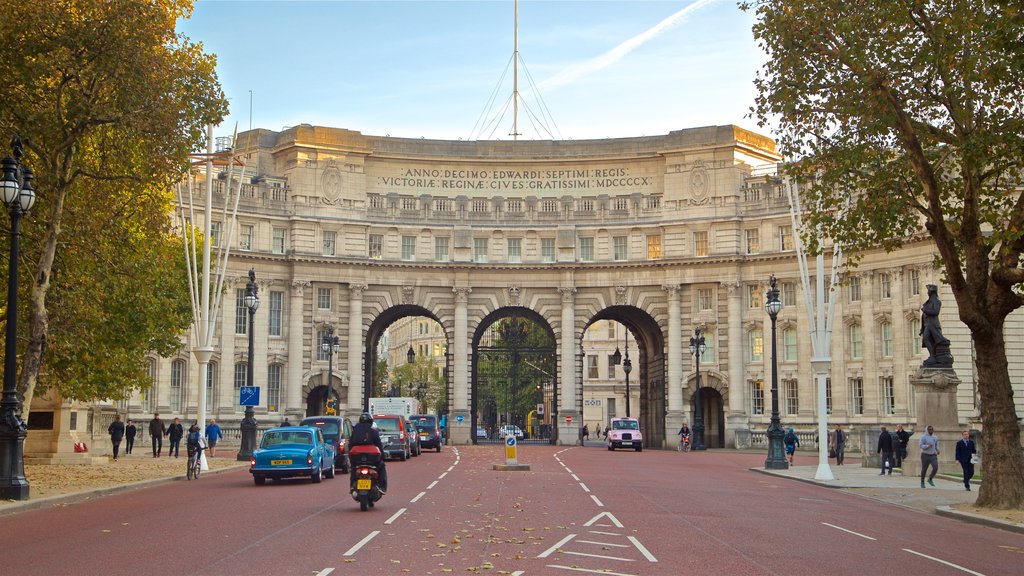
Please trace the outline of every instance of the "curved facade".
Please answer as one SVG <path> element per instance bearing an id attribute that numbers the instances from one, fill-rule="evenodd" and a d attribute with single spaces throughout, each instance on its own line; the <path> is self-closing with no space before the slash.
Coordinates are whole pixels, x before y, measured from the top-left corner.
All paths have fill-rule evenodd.
<path id="1" fill-rule="evenodd" d="M 774 172 L 779 158 L 771 139 L 733 126 L 686 129 L 663 136 L 583 141 L 444 141 L 367 136 L 348 130 L 302 125 L 279 132 L 257 130 L 240 135 L 234 148 L 248 163 L 235 229 L 228 230 L 219 210 L 213 217 L 216 241 L 232 243 L 227 303 L 244 288 L 248 268 L 255 267 L 262 301 L 255 330 L 255 375 L 265 392 L 257 416 L 266 420 L 300 417 L 326 393 L 328 362 L 318 346 L 320 334 L 329 328 L 342 338 L 341 351 L 333 357 L 334 386 L 350 415 L 361 411 L 375 367 L 376 345 L 386 326 L 406 316 L 426 316 L 440 323 L 447 353 L 450 438 L 457 443 L 472 442 L 474 345 L 493 320 L 520 311 L 539 321 L 555 337 L 557 362 L 552 404 L 560 443 L 576 443 L 588 394 L 586 328 L 601 319 L 625 323 L 637 348 L 631 378 L 639 393 L 639 416 L 650 445 L 671 445 L 682 420 L 692 422 L 695 373 L 687 342 L 696 326 L 707 336 L 708 350 L 700 359 L 708 445 L 731 446 L 740 430 L 764 430 L 770 414 L 771 332 L 763 301 L 769 275 L 777 275 L 785 306 L 778 319 L 779 405 L 785 424 L 810 428 L 815 411 L 809 340 L 788 205 Z M 896 253 L 868 254 L 839 292 L 829 401 L 833 420 L 856 427 L 914 420 L 909 378 L 924 358 L 916 331 L 926 283 L 940 283 L 930 242 L 918 239 Z M 245 316 L 238 306 L 226 305 L 219 320 L 209 416 L 229 422 L 240 417 L 234 392 L 247 360 Z M 155 387 L 142 409 L 186 416 L 198 366 L 186 351 L 177 359 L 153 359 Z M 943 319 L 965 388 L 972 385 L 970 342 L 947 293 Z M 963 421 L 977 415 L 972 388 L 959 393 Z M 227 177 L 215 179 L 213 205 L 224 205 Z M 201 175 L 193 193 L 199 199 L 205 191 Z"/>

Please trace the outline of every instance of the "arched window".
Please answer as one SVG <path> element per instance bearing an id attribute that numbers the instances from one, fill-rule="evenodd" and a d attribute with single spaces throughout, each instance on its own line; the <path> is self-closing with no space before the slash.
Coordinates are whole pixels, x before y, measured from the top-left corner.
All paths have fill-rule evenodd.
<path id="1" fill-rule="evenodd" d="M 174 360 L 171 365 L 170 400 L 170 409 L 172 413 L 181 413 L 182 401 L 182 390 L 185 374 L 185 362 L 182 360 Z"/>

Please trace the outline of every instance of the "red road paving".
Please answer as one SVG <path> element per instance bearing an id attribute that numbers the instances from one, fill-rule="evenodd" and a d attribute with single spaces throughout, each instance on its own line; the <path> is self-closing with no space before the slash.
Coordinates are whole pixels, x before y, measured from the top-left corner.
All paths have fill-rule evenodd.
<path id="1" fill-rule="evenodd" d="M 1024 545 L 1019 535 L 882 504 L 833 490 L 750 472 L 746 468 L 763 464 L 763 456 L 732 453 L 612 452 L 597 448 L 520 447 L 520 461 L 531 465 L 530 472 L 497 472 L 490 465 L 503 462 L 502 446 L 453 448 L 389 465 L 391 491 L 373 510 L 363 513 L 344 491 L 347 480 L 288 482 L 255 487 L 245 472 L 228 473 L 126 493 L 65 507 L 27 512 L 0 518 L 4 542 L 3 565 L 17 567 L 17 574 L 185 574 L 208 575 L 259 574 L 457 574 L 474 573 L 539 575 L 593 573 L 642 575 L 679 574 L 861 574 L 870 572 L 907 575 L 1019 574 Z"/>

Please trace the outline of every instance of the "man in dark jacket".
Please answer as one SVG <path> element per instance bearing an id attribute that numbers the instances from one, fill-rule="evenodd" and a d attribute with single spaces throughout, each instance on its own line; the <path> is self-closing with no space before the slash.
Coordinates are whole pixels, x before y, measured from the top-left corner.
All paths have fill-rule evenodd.
<path id="1" fill-rule="evenodd" d="M 381 452 L 381 457 L 375 468 L 377 470 L 380 483 L 379 487 L 382 493 L 385 493 L 387 489 L 387 477 L 384 454 L 384 447 L 378 431 L 374 426 L 372 417 L 367 412 L 360 415 L 357 425 L 353 426 L 350 442 L 350 446 L 369 445 L 376 446 Z M 355 476 L 355 466 L 352 466 L 351 481 L 354 482 Z"/>
<path id="2" fill-rule="evenodd" d="M 153 457 L 156 458 L 160 456 L 162 451 L 162 441 L 163 437 L 166 433 L 166 426 L 159 417 L 159 413 L 154 413 L 154 417 L 149 423 L 149 431 L 152 441 L 152 449 Z"/>
<path id="3" fill-rule="evenodd" d="M 125 454 L 131 454 L 134 445 L 135 437 L 137 433 L 137 428 L 131 419 L 128 419 L 126 428 L 125 429 L 125 439 L 126 443 L 125 450 Z"/>
<path id="4" fill-rule="evenodd" d="M 172 455 L 177 458 L 179 454 L 180 443 L 184 434 L 184 430 L 179 418 L 176 417 L 173 422 L 168 428 L 169 446 L 168 457 Z"/>
<path id="5" fill-rule="evenodd" d="M 119 414 L 115 414 L 115 419 L 108 427 L 108 433 L 110 434 L 113 451 L 113 460 L 116 461 L 118 460 L 120 444 L 124 435 L 125 428 L 122 422 Z"/>
<path id="6" fill-rule="evenodd" d="M 974 474 L 975 468 L 973 460 L 973 456 L 977 453 L 974 441 L 970 439 L 969 431 L 962 431 L 962 439 L 957 442 L 955 450 L 955 458 L 962 467 L 964 486 L 967 491 L 971 491 L 970 481 Z"/>
<path id="7" fill-rule="evenodd" d="M 907 450 L 909 439 L 911 438 L 911 434 L 905 430 L 901 424 L 897 424 L 895 434 L 898 440 L 899 444 L 894 446 L 897 463 L 897 467 L 902 467 L 902 461 L 907 458 L 908 453 Z"/>
<path id="8" fill-rule="evenodd" d="M 877 445 L 877 453 L 881 454 L 881 471 L 880 475 L 885 475 L 888 468 L 888 475 L 892 475 L 892 470 L 894 465 L 893 442 L 893 437 L 888 432 L 886 427 L 882 426 Z"/>

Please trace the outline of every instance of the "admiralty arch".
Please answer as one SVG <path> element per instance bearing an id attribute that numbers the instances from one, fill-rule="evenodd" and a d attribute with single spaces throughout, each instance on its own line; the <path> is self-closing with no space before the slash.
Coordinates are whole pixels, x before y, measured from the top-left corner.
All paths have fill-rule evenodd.
<path id="1" fill-rule="evenodd" d="M 702 406 L 710 446 L 734 446 L 750 431 L 764 431 L 771 413 L 771 327 L 764 306 L 768 278 L 777 276 L 784 307 L 778 318 L 779 399 L 784 425 L 811 430 L 816 412 L 808 332 L 788 202 L 775 169 L 780 159 L 772 139 L 734 126 L 694 127 L 659 136 L 577 141 L 450 141 L 369 136 L 352 130 L 302 125 L 276 132 L 260 129 L 239 134 L 232 151 L 246 161 L 236 224 L 230 231 L 220 211 L 211 218 L 216 242 L 231 242 L 229 278 L 211 366 L 207 412 L 227 427 L 241 419 L 236 392 L 248 360 L 245 315 L 240 303 L 250 267 L 255 270 L 262 303 L 254 329 L 256 381 L 266 390 L 256 411 L 260 423 L 302 418 L 329 386 L 340 393 L 342 412 L 354 416 L 364 409 L 383 331 L 401 318 L 424 315 L 441 325 L 447 390 L 447 420 L 452 444 L 475 442 L 474 349 L 495 319 L 522 313 L 541 325 L 556 341 L 550 422 L 557 423 L 552 440 L 563 445 L 578 443 L 587 389 L 583 335 L 593 323 L 608 319 L 625 325 L 637 349 L 632 377 L 639 394 L 639 416 L 648 447 L 674 446 L 676 429 L 694 416 L 695 363 L 687 345 L 695 327 L 703 330 L 709 348 L 701 357 Z M 910 378 L 925 357 L 917 332 L 926 284 L 942 284 L 931 242 L 921 236 L 894 253 L 868 253 L 858 267 L 847 270 L 832 297 L 837 300 L 828 401 L 831 420 L 857 429 L 915 421 Z M 131 400 L 133 414 L 194 417 L 198 367 L 187 344 L 179 356 L 149 360 L 155 388 Z M 957 399 L 962 424 L 978 426 L 971 344 L 948 290 L 942 286 L 944 331 L 951 339 L 961 385 Z M 213 205 L 221 205 L 239 173 L 213 172 Z M 328 360 L 318 343 L 329 330 L 341 339 L 328 383 Z M 1011 363 L 1011 375 L 1020 398 L 1022 366 Z M 206 193 L 201 173 L 192 190 L 197 199 Z M 1007 329 L 1022 331 L 1020 316 L 1013 316 Z"/>

